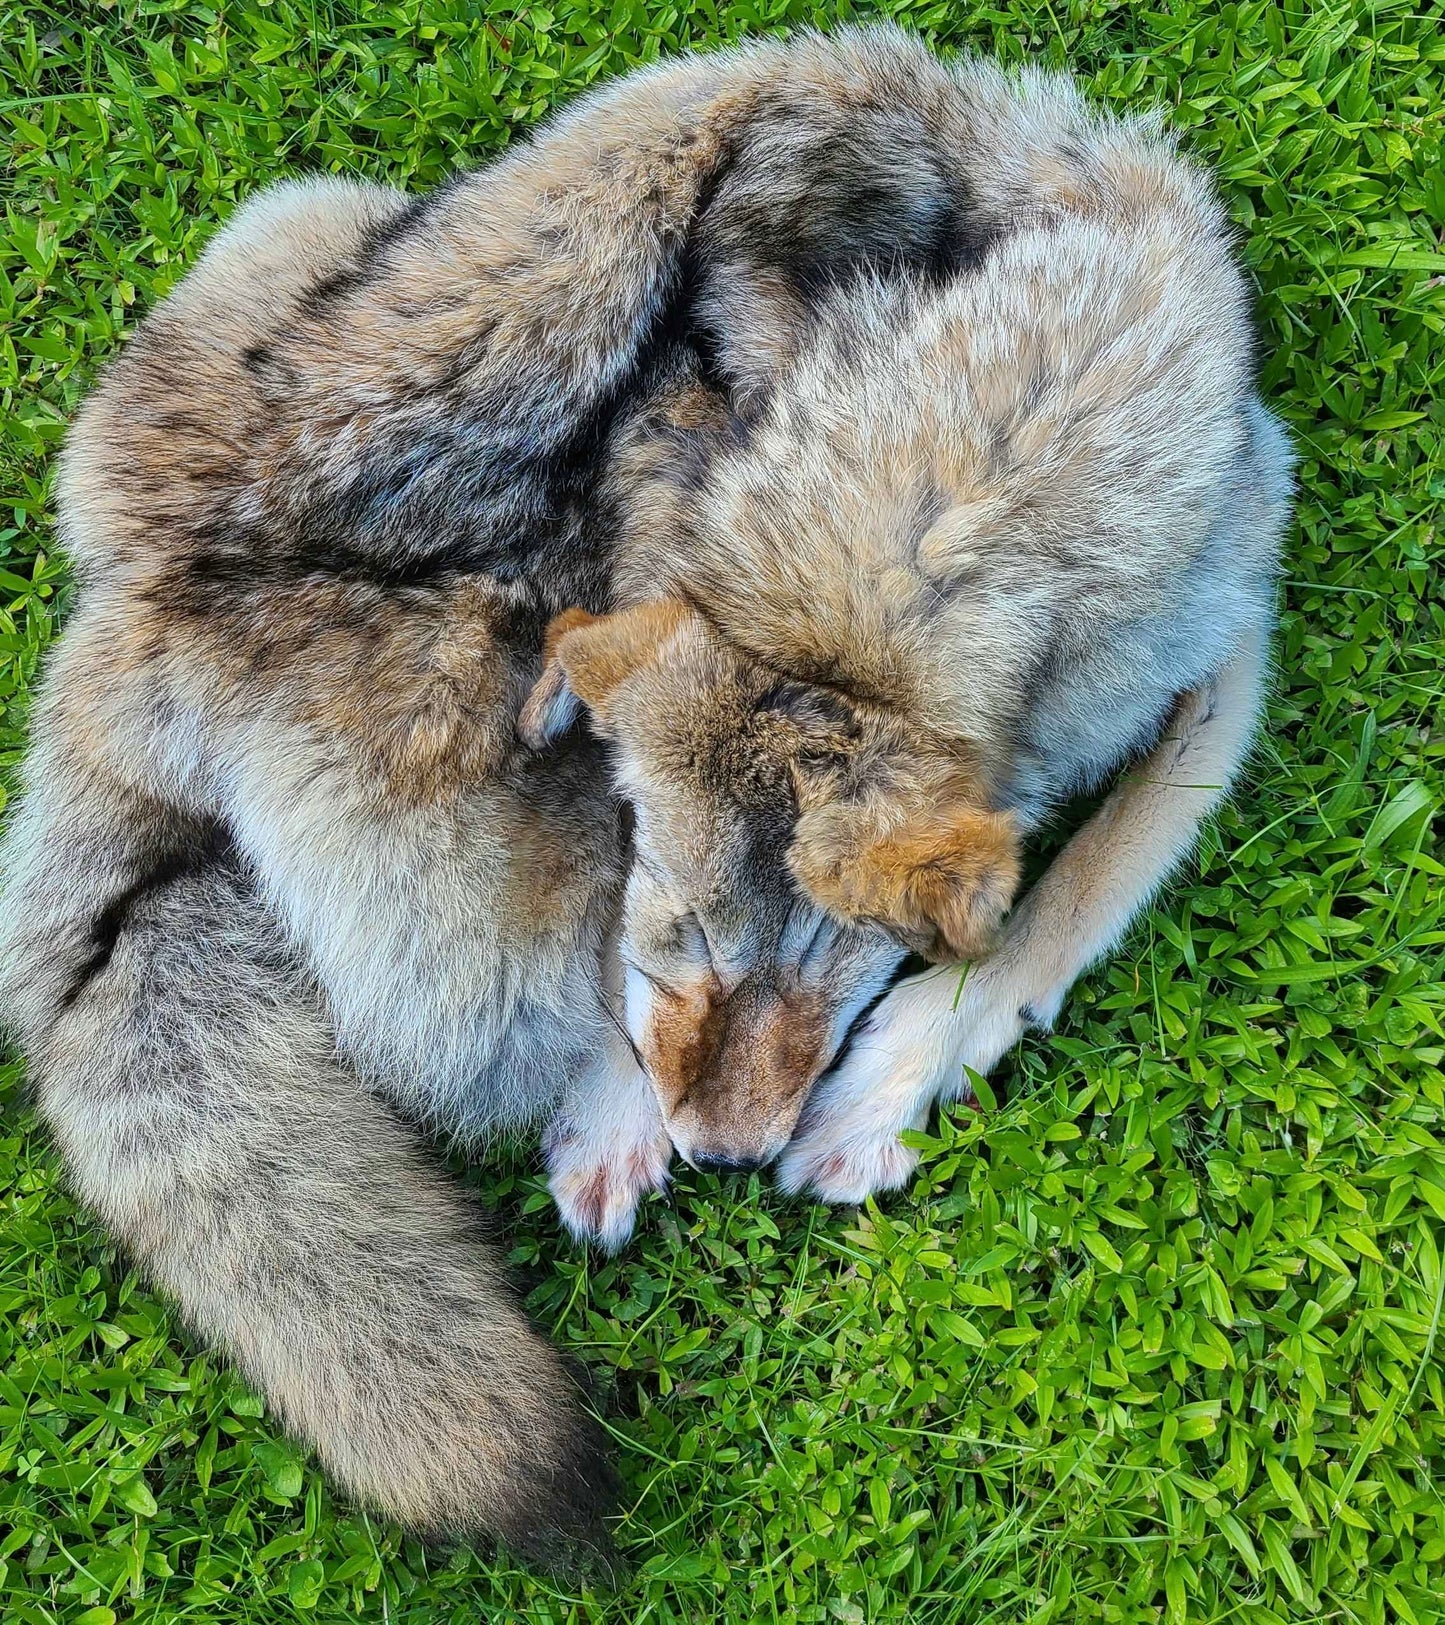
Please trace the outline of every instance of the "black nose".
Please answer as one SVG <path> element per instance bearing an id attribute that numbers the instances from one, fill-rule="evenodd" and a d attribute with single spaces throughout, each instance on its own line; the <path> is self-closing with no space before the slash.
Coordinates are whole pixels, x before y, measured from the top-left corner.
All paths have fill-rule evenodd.
<path id="1" fill-rule="evenodd" d="M 761 1159 L 756 1157 L 741 1157 L 727 1153 L 710 1153 L 700 1152 L 695 1154 L 692 1160 L 694 1167 L 700 1171 L 719 1174 L 750 1173 L 761 1166 Z"/>

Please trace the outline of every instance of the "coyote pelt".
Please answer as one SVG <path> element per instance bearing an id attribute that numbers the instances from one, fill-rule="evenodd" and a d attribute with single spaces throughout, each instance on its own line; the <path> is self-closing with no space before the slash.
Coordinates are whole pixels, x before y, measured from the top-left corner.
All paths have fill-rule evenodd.
<path id="1" fill-rule="evenodd" d="M 58 502 L 82 586 L 35 714 L 35 746 L 4 854 L 3 1004 L 78 1189 L 205 1335 L 214 1337 L 352 1493 L 423 1530 L 493 1533 L 542 1556 L 597 1539 L 611 1489 L 600 1432 L 553 1352 L 527 1327 L 465 1202 L 414 1144 L 393 1110 L 475 1137 L 558 1115 L 552 1155 L 633 1134 L 615 1239 L 668 1142 L 611 997 L 634 850 L 663 876 L 669 854 L 651 850 L 655 782 L 686 801 L 678 755 L 659 765 L 618 721 L 600 723 L 638 809 L 636 850 L 598 738 L 519 720 L 568 613 L 601 618 L 668 594 L 774 680 L 731 681 L 791 751 L 792 828 L 744 843 L 778 907 L 778 930 L 753 952 L 799 952 L 784 900 L 792 883 L 857 937 L 845 944 L 849 985 L 827 991 L 806 1065 L 816 1071 L 905 942 L 945 957 L 986 941 L 1012 894 L 1018 834 L 1156 736 L 1175 695 L 1207 680 L 1267 619 L 1286 477 L 1279 432 L 1253 400 L 1244 288 L 1204 178 L 1159 133 L 1092 114 L 1065 79 L 938 63 L 920 43 L 883 29 L 666 63 L 587 97 L 533 140 L 423 198 L 337 179 L 283 183 L 239 209 L 176 292 L 142 326 L 81 410 L 61 463 Z M 751 878 L 734 870 L 686 908 L 708 950 L 711 909 L 741 910 Z M 613 1213 L 588 1164 L 572 1168 L 593 1214 Z M 713 772 L 708 816 L 747 800 Z"/>

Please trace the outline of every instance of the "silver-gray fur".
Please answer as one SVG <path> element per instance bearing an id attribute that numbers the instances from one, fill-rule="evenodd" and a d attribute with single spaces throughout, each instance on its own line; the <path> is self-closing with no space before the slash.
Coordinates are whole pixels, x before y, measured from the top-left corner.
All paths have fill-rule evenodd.
<path id="1" fill-rule="evenodd" d="M 598 745 L 575 732 L 539 754 L 516 735 L 552 618 L 577 604 L 596 615 L 676 588 L 740 654 L 873 716 L 852 770 L 810 780 L 789 861 L 814 902 L 845 922 L 910 919 L 957 950 L 958 876 L 997 914 L 1012 887 L 1004 834 L 1147 743 L 1179 689 L 1229 700 L 1184 709 L 1199 758 L 1228 780 L 1252 728 L 1288 474 L 1281 436 L 1253 398 L 1244 292 L 1213 192 L 1155 131 L 1094 115 L 1063 79 L 939 65 L 918 42 L 884 30 L 669 64 L 602 91 L 496 165 L 416 203 L 384 188 L 321 181 L 279 186 L 238 212 L 173 298 L 148 320 L 83 409 L 61 467 L 62 527 L 83 571 L 80 605 L 46 676 L 25 793 L 5 843 L 0 1006 L 29 1055 L 38 1099 L 82 1193 L 205 1335 L 221 1342 L 351 1493 L 423 1529 L 497 1534 L 534 1552 L 596 1539 L 610 1488 L 599 1435 L 553 1352 L 527 1328 L 465 1203 L 383 1103 L 473 1137 L 560 1109 L 551 1166 L 575 1227 L 617 1241 L 668 1152 L 648 1083 L 604 1004 L 615 995 L 628 849 Z M 1045 1014 L 1187 844 L 1207 805 L 1187 796 L 1169 808 L 1132 802 L 1023 920 L 976 1019 L 990 1066 L 1029 1008 Z M 959 1042 L 927 1044 L 891 1095 L 886 1064 L 913 1007 L 906 987 L 880 1005 L 866 1043 L 820 1092 L 784 1179 L 833 1196 L 883 1187 L 907 1169 L 896 1132 L 954 1082 Z M 1104 331 L 1132 296 L 1160 317 Z"/>

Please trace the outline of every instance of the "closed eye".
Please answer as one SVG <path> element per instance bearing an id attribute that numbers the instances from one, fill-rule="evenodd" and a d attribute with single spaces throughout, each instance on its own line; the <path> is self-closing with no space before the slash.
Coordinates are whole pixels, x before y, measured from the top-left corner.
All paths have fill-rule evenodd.
<path id="1" fill-rule="evenodd" d="M 713 958 L 711 947 L 704 928 L 695 913 L 689 912 L 678 920 L 674 927 L 676 950 L 689 964 L 702 968 L 712 964 Z"/>
<path id="2" fill-rule="evenodd" d="M 838 929 L 828 915 L 811 904 L 799 900 L 792 908 L 778 948 L 778 963 L 794 970 L 800 977 L 819 966 L 836 935 Z"/>

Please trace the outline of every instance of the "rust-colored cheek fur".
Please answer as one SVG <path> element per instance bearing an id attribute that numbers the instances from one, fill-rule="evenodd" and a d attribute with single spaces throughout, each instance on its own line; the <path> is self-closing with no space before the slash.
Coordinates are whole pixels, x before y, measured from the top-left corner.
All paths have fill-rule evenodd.
<path id="1" fill-rule="evenodd" d="M 698 1085 L 714 1072 L 726 1031 L 726 1001 L 715 979 L 709 976 L 679 992 L 655 988 L 652 1018 L 643 1042 L 644 1058 L 666 1113 L 672 1114 Z"/>
<path id="2" fill-rule="evenodd" d="M 1011 815 L 962 808 L 930 823 L 913 823 L 897 832 L 860 842 L 841 842 L 838 826 L 802 819 L 788 859 L 799 881 L 819 905 L 851 922 L 871 921 L 883 925 L 914 951 L 934 961 L 967 960 L 986 955 L 1019 882 L 1019 840 Z"/>

